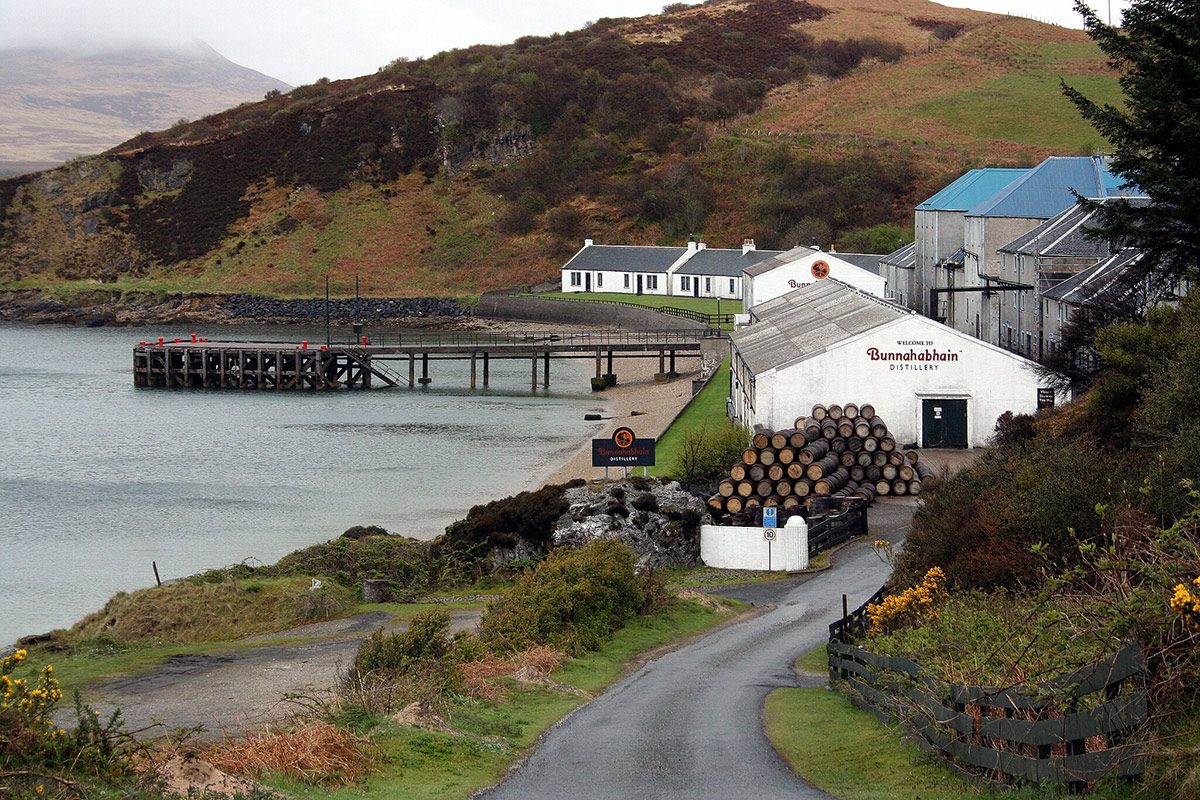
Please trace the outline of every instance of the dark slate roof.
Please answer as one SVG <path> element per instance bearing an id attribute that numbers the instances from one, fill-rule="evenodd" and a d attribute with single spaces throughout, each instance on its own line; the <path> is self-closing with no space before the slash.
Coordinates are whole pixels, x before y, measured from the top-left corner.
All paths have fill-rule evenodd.
<path id="1" fill-rule="evenodd" d="M 1094 298 L 1123 277 L 1126 271 L 1138 262 L 1142 256 L 1142 252 L 1134 249 L 1126 249 L 1103 259 L 1091 267 L 1059 283 L 1042 293 L 1044 297 L 1075 306 L 1084 306 L 1091 302 Z"/>
<path id="2" fill-rule="evenodd" d="M 1093 221 L 1094 213 L 1076 204 L 1025 234 L 998 249 L 1003 252 L 1040 257 L 1061 257 L 1084 256 L 1099 259 L 1108 255 L 1110 251 L 1107 242 L 1085 238 L 1084 231 Z M 1141 206 L 1149 203 L 1148 198 L 1106 198 L 1103 202 L 1124 202 Z"/>
<path id="3" fill-rule="evenodd" d="M 860 268 L 877 275 L 880 274 L 879 262 L 885 256 L 878 254 L 848 253 L 837 251 L 829 253 L 834 257 L 839 258 Z"/>
<path id="4" fill-rule="evenodd" d="M 677 274 L 710 276 L 741 277 L 745 269 L 780 254 L 784 251 L 754 250 L 743 253 L 742 249 L 703 248 L 691 257 L 677 270 Z"/>
<path id="5" fill-rule="evenodd" d="M 916 265 L 916 243 L 913 242 L 880 259 L 880 263 L 904 269 L 914 269 Z"/>
<path id="6" fill-rule="evenodd" d="M 658 273 L 666 273 L 673 264 L 687 252 L 687 247 L 633 246 L 621 245 L 590 245 L 580 250 L 562 269 L 594 271 Z"/>
<path id="7" fill-rule="evenodd" d="M 1120 181 L 1107 170 L 1104 157 L 1096 156 L 1056 156 L 1047 159 L 1012 182 L 992 196 L 968 210 L 967 216 L 1032 218 L 1049 219 L 1075 204 L 1074 191 L 1085 197 L 1099 198 L 1124 194 L 1141 195 L 1140 191 L 1131 188 L 1122 192 L 1119 186 Z"/>
<path id="8" fill-rule="evenodd" d="M 769 258 L 747 267 L 744 271 L 746 276 L 753 277 L 764 274 L 776 268 L 813 254 L 819 251 L 803 246 L 797 246 L 787 251 L 775 254 Z"/>
<path id="9" fill-rule="evenodd" d="M 917 206 L 917 210 L 926 211 L 967 211 L 991 197 L 1028 171 L 1024 169 L 990 169 L 972 169 L 925 201 Z"/>

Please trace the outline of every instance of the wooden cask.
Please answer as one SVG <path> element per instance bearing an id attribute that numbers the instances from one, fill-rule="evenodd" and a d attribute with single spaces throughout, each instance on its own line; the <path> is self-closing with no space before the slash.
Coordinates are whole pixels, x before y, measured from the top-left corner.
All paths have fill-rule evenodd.
<path id="1" fill-rule="evenodd" d="M 740 462 L 733 465 L 730 469 L 730 478 L 734 481 L 740 481 L 745 479 L 747 471 L 747 466 L 743 463 Z"/>
<path id="2" fill-rule="evenodd" d="M 821 404 L 815 404 L 812 408 L 809 416 L 819 422 L 825 419 L 828 415 L 827 408 Z"/>
<path id="3" fill-rule="evenodd" d="M 760 449 L 758 456 L 759 463 L 765 466 L 769 466 L 775 463 L 777 455 L 777 451 L 773 448 L 768 446 Z"/>
<path id="4" fill-rule="evenodd" d="M 725 498 L 732 496 L 736 490 L 736 483 L 731 480 L 722 480 L 718 487 L 718 496 Z"/>
<path id="5" fill-rule="evenodd" d="M 852 403 L 848 403 L 843 405 L 842 409 L 844 417 L 852 420 L 859 416 L 859 406 Z"/>
<path id="6" fill-rule="evenodd" d="M 740 513 L 744 508 L 743 497 L 736 495 L 726 499 L 725 506 L 725 510 L 729 513 L 733 514 Z"/>
<path id="7" fill-rule="evenodd" d="M 736 489 L 737 495 L 743 498 L 747 498 L 754 494 L 754 490 L 755 484 L 750 481 L 742 481 L 737 484 Z"/>
<path id="8" fill-rule="evenodd" d="M 875 482 L 875 487 L 877 496 L 889 495 L 891 492 L 891 482 L 881 479 Z"/>
<path id="9" fill-rule="evenodd" d="M 754 448 L 760 450 L 769 446 L 772 433 L 768 431 L 761 431 L 754 434 L 752 441 Z"/>
<path id="10" fill-rule="evenodd" d="M 786 473 L 786 466 L 781 464 L 776 463 L 768 467 L 766 471 L 766 479 L 776 482 L 782 480 Z"/>
<path id="11" fill-rule="evenodd" d="M 747 465 L 752 465 L 758 463 L 758 450 L 752 447 L 744 450 L 743 449 L 742 458 L 743 463 Z"/>
<path id="12" fill-rule="evenodd" d="M 873 404 L 861 404 L 859 408 L 859 415 L 870 421 L 875 415 L 875 410 Z"/>
<path id="13" fill-rule="evenodd" d="M 766 475 L 766 467 L 761 464 L 754 464 L 747 471 L 747 479 L 756 483 L 764 479 Z"/>
<path id="14" fill-rule="evenodd" d="M 806 473 L 806 465 L 798 461 L 797 461 L 787 465 L 786 472 L 788 478 L 794 481 L 804 477 Z"/>

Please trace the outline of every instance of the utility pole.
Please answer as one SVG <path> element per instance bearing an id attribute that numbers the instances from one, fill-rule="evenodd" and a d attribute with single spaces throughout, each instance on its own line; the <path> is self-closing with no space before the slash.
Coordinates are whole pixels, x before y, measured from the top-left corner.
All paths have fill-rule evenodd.
<path id="1" fill-rule="evenodd" d="M 325 289 L 326 333 L 326 345 L 327 347 L 331 346 L 330 308 L 329 274 L 325 274 Z"/>

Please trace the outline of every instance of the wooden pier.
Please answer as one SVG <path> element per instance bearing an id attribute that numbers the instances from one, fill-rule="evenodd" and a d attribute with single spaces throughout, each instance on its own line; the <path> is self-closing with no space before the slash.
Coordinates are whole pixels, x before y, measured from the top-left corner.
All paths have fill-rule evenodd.
<path id="1" fill-rule="evenodd" d="M 138 387 L 158 387 L 287 390 L 367 389 L 375 387 L 421 386 L 431 383 L 430 362 L 441 360 L 469 360 L 470 388 L 489 385 L 489 363 L 495 359 L 525 359 L 531 363 L 531 389 L 541 387 L 549 387 L 552 358 L 595 359 L 596 377 L 615 381 L 614 358 L 658 358 L 658 373 L 666 377 L 675 374 L 677 358 L 700 358 L 702 342 L 711 335 L 703 331 L 667 330 L 663 331 L 617 331 L 487 334 L 461 333 L 376 336 L 356 343 L 315 344 L 311 342 L 217 342 L 201 339 L 138 343 L 133 350 L 134 384 Z M 406 361 L 407 377 L 402 372 Z"/>

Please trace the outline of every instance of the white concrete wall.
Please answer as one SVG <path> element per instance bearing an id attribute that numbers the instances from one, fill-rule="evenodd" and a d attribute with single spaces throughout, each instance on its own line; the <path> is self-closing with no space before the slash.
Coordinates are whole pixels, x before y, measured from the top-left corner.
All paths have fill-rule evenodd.
<path id="1" fill-rule="evenodd" d="M 818 280 L 812 272 L 812 264 L 817 261 L 822 261 L 830 267 L 828 276 L 882 299 L 886 292 L 886 279 L 838 258 L 835 253 L 816 252 L 754 277 L 746 277 L 743 289 L 747 309 L 775 298 Z"/>
<path id="2" fill-rule="evenodd" d="M 815 403 L 872 403 L 898 443 L 922 442 L 922 399 L 967 399 L 968 444 L 972 447 L 984 446 L 993 433 L 996 420 L 1003 412 L 1028 413 L 1036 412 L 1038 380 L 1028 360 L 993 345 L 986 344 L 919 315 L 908 314 L 893 322 L 848 340 L 815 357 L 755 375 L 755 409 L 749 423 L 776 429 L 791 427 L 797 417 L 806 415 Z M 871 358 L 872 348 L 881 356 L 888 353 L 931 352 L 953 356 L 953 360 L 896 361 Z"/>
<path id="3" fill-rule="evenodd" d="M 776 540 L 769 544 L 764 537 L 764 529 L 760 527 L 738 527 L 705 525 L 701 527 L 701 558 L 705 565 L 713 568 L 783 571 L 801 570 L 808 568 L 808 527 L 801 516 L 794 516 L 788 519 L 786 525 L 776 530 Z"/>

